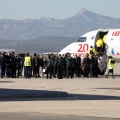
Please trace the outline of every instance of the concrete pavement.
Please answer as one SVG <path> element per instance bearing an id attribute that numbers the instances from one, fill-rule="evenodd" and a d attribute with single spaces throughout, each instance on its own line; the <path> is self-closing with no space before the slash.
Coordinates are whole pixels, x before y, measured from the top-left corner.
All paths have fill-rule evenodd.
<path id="1" fill-rule="evenodd" d="M 31 94 L 32 91 L 36 92 L 40 92 L 44 93 L 45 91 L 49 91 L 57 93 L 63 93 L 64 95 L 60 97 L 51 96 L 47 97 L 35 96 L 27 98 L 25 96 L 20 98 L 16 97 L 18 98 L 13 97 L 8 99 L 7 97 L 5 98 L 0 97 L 0 112 L 33 112 L 38 114 L 41 113 L 51 114 L 66 115 L 88 116 L 100 117 L 115 118 L 120 118 L 120 73 L 119 75 L 120 69 L 120 64 L 116 63 L 115 68 L 115 79 L 110 78 L 108 79 L 104 77 L 106 76 L 99 76 L 99 78 L 84 78 L 62 79 L 51 79 L 39 78 L 23 79 L 25 78 L 14 79 L 8 78 L 0 79 L 0 93 L 4 92 L 5 94 L 5 90 L 9 93 L 11 89 L 17 93 L 23 93 L 26 91 Z M 68 92 L 68 97 L 67 95 Z"/>

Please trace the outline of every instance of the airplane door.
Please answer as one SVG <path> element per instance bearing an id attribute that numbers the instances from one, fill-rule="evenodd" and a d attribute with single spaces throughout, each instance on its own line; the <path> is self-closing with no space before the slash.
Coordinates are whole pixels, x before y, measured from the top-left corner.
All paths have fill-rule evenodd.
<path id="1" fill-rule="evenodd" d="M 97 35 L 96 36 L 94 46 L 96 50 L 96 44 L 97 40 L 101 39 L 99 38 L 104 39 L 105 36 L 106 36 L 105 40 L 107 37 L 108 31 L 98 31 Z M 103 44 L 103 46 L 101 52 L 106 53 L 106 44 Z M 102 41 L 106 42 L 104 40 Z"/>

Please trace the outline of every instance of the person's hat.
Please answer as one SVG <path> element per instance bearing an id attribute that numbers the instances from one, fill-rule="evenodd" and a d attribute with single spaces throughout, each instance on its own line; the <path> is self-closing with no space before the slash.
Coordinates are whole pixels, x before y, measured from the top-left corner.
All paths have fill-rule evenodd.
<path id="1" fill-rule="evenodd" d="M 38 54 L 34 53 L 34 57 L 35 56 Z"/>
<path id="2" fill-rule="evenodd" d="M 70 54 L 68 51 L 67 54 Z"/>
<path id="3" fill-rule="evenodd" d="M 112 56 L 109 56 L 109 58 L 112 58 Z"/>

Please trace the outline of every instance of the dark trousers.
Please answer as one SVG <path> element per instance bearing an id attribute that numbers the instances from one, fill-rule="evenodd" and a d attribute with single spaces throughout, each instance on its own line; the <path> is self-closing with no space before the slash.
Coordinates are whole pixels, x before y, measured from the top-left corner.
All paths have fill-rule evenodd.
<path id="1" fill-rule="evenodd" d="M 94 70 L 94 77 L 98 77 L 98 67 L 95 67 Z"/>
<path id="2" fill-rule="evenodd" d="M 81 76 L 81 67 L 79 66 L 77 66 L 76 71 L 76 76 L 79 77 Z"/>
<path id="3" fill-rule="evenodd" d="M 0 65 L 0 77 L 2 77 L 2 65 Z"/>
<path id="4" fill-rule="evenodd" d="M 90 69 L 91 68 L 84 68 L 84 77 L 89 77 Z"/>
<path id="5" fill-rule="evenodd" d="M 16 68 L 15 77 L 18 78 L 19 78 L 20 72 L 20 68 L 18 67 Z"/>
<path id="6" fill-rule="evenodd" d="M 67 78 L 71 77 L 72 80 L 73 77 L 73 70 L 72 66 L 68 66 L 67 69 Z"/>
<path id="7" fill-rule="evenodd" d="M 5 64 L 6 76 L 6 77 L 10 77 L 11 73 L 10 69 L 10 65 L 9 64 Z"/>
<path id="8" fill-rule="evenodd" d="M 33 71 L 33 76 L 35 77 L 39 77 L 40 76 L 39 73 L 39 66 L 34 66 Z"/>
<path id="9" fill-rule="evenodd" d="M 30 78 L 31 76 L 31 67 L 29 66 L 25 66 L 25 76 L 26 78 Z"/>
<path id="10" fill-rule="evenodd" d="M 5 75 L 5 65 L 2 65 L 2 69 L 1 67 L 2 71 L 2 75 L 0 76 L 4 77 Z"/>
<path id="11" fill-rule="evenodd" d="M 58 67 L 54 66 L 53 73 L 54 79 L 56 76 L 57 72 L 57 68 Z"/>
<path id="12" fill-rule="evenodd" d="M 58 79 L 62 79 L 63 77 L 63 72 L 61 67 L 57 68 L 57 75 Z"/>
<path id="13" fill-rule="evenodd" d="M 19 75 L 22 75 L 23 67 L 23 65 L 20 65 L 19 71 Z"/>
<path id="14" fill-rule="evenodd" d="M 53 69 L 54 68 L 48 67 L 46 69 L 46 77 L 48 80 L 49 76 L 51 80 L 52 79 Z"/>
<path id="15" fill-rule="evenodd" d="M 11 76 L 10 74 L 11 78 L 15 78 L 16 76 L 15 77 L 16 71 L 16 69 L 13 65 L 11 68 Z"/>
<path id="16" fill-rule="evenodd" d="M 113 71 L 113 69 L 109 69 L 108 72 L 107 76 L 106 77 L 108 78 L 110 72 L 112 74 L 112 78 L 114 78 Z"/>
<path id="17" fill-rule="evenodd" d="M 99 53 L 101 53 L 102 49 L 102 47 L 96 47 L 96 51 Z"/>

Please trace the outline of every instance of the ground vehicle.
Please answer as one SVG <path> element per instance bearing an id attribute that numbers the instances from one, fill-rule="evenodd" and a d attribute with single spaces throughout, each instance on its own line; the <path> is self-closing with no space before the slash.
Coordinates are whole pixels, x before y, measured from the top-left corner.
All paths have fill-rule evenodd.
<path id="1" fill-rule="evenodd" d="M 0 52 L 15 52 L 15 49 L 0 49 Z"/>

